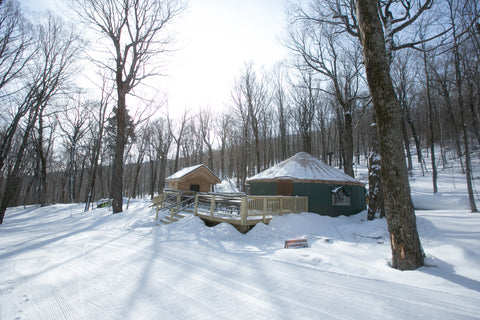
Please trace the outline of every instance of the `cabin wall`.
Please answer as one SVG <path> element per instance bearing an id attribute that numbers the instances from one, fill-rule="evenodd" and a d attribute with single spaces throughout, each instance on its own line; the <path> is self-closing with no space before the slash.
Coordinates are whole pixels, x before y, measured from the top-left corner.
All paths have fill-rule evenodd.
<path id="1" fill-rule="evenodd" d="M 191 189 L 191 185 L 198 185 L 200 189 L 198 190 L 201 192 L 210 192 L 211 190 L 211 184 L 206 182 L 200 178 L 194 178 L 196 177 L 182 181 L 179 181 L 177 190 L 183 190 L 190 191 Z"/>

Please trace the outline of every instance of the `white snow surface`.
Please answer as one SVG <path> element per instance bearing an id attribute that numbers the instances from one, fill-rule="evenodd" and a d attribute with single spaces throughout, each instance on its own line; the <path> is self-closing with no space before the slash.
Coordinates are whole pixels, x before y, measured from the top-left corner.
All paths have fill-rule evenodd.
<path id="1" fill-rule="evenodd" d="M 346 181 L 359 183 L 359 181 L 347 175 L 341 171 L 328 165 L 305 152 L 301 152 L 285 160 L 272 167 L 261 172 L 247 179 L 247 181 L 257 180 L 280 179 L 316 180 L 339 182 Z"/>
<path id="2" fill-rule="evenodd" d="M 246 234 L 242 234 L 227 223 L 208 228 L 198 217 L 189 216 L 173 224 L 159 226 L 154 222 L 155 210 L 147 206 L 152 202 L 145 200 L 133 200 L 125 212 L 113 215 L 106 207 L 83 213 L 83 204 L 66 205 L 60 204 L 42 208 L 33 206 L 9 208 L 0 229 L 0 319 L 383 319 L 480 319 L 480 213 L 469 213 L 465 206 L 466 188 L 457 167 L 439 171 L 439 195 L 428 196 L 432 177 L 415 175 L 411 180 L 414 201 L 423 205 L 423 210 L 416 210 L 417 225 L 426 258 L 426 265 L 414 271 L 400 271 L 390 267 L 390 242 L 385 220 L 366 221 L 366 211 L 353 216 L 333 218 L 310 213 L 292 214 L 273 218 L 269 225 L 259 224 Z M 300 249 L 284 249 L 284 240 L 295 238 L 307 239 L 309 247 Z M 442 209 L 437 209 L 437 201 L 442 201 Z M 478 168 L 473 177 L 479 177 Z"/>
<path id="3" fill-rule="evenodd" d="M 222 193 L 240 193 L 240 189 L 236 186 L 236 182 L 235 179 L 227 179 L 222 181 L 220 182 L 222 183 L 217 184 L 214 186 L 215 190 L 215 192 Z"/>

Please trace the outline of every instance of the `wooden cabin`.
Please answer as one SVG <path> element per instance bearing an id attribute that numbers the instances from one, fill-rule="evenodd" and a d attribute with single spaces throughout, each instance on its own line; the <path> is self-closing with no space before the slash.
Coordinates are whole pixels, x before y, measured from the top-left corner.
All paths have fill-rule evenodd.
<path id="1" fill-rule="evenodd" d="M 182 170 L 178 171 L 165 179 L 167 181 L 169 189 L 185 191 L 208 192 L 213 191 L 213 186 L 221 181 L 206 165 L 201 164 L 181 169 Z"/>
<path id="2" fill-rule="evenodd" d="M 304 152 L 301 152 L 286 160 L 279 163 L 278 164 L 247 179 L 250 189 L 250 195 L 273 195 L 296 196 L 304 196 L 308 197 L 308 207 L 310 212 L 314 212 L 323 215 L 328 215 L 334 217 L 342 215 L 351 215 L 366 209 L 366 196 L 365 184 L 351 177 Z"/>

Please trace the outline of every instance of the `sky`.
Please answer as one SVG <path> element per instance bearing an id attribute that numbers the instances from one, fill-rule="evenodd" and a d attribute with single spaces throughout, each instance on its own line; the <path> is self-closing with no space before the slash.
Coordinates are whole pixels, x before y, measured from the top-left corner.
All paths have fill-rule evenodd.
<path id="1" fill-rule="evenodd" d="M 286 58 L 288 54 L 287 50 L 281 43 L 282 33 L 286 25 L 285 9 L 287 0 L 244 0 L 240 1 L 222 0 L 189 0 L 183 14 L 174 22 L 174 26 L 177 31 L 174 48 L 176 49 L 169 61 L 167 68 L 167 76 L 157 83 L 160 88 L 167 96 L 169 108 L 172 113 L 181 112 L 185 109 L 192 109 L 209 107 L 214 110 L 223 109 L 230 101 L 230 94 L 235 77 L 238 77 L 245 63 L 253 61 L 257 68 L 269 68 L 276 63 Z M 61 0 L 20 0 L 23 4 L 34 10 L 41 10 L 47 8 L 57 11 Z"/>
<path id="2" fill-rule="evenodd" d="M 171 107 L 184 107 L 209 106 L 214 109 L 221 108 L 221 104 L 228 103 L 234 78 L 240 74 L 244 63 L 253 61 L 257 67 L 263 66 L 267 68 L 286 57 L 288 52 L 280 43 L 281 36 L 285 23 L 285 1 L 279 0 L 250 0 L 236 1 L 214 0 L 191 0 L 183 20 L 184 24 L 180 32 L 179 44 L 185 48 L 180 49 L 175 60 L 178 63 L 170 77 Z"/>

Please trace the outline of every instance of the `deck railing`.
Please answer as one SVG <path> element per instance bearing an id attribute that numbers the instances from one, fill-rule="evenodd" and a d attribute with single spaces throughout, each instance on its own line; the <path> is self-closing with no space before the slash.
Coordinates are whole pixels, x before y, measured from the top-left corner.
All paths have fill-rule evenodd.
<path id="1" fill-rule="evenodd" d="M 231 196 L 197 193 L 195 200 L 194 214 L 203 216 L 207 215 L 213 218 L 223 218 L 227 220 L 239 220 L 241 225 L 247 225 L 249 220 L 260 220 L 264 222 L 276 215 L 281 215 L 289 213 L 296 213 L 308 211 L 308 197 L 276 196 Z"/>
<path id="2" fill-rule="evenodd" d="M 170 220 L 173 221 L 175 213 L 186 206 L 190 208 L 193 206 L 193 213 L 205 219 L 217 222 L 227 222 L 235 225 L 246 226 L 250 226 L 260 222 L 267 223 L 273 216 L 293 213 L 308 212 L 308 197 L 286 196 L 249 196 L 242 194 L 230 194 L 200 193 L 172 191 L 169 190 L 153 198 L 153 205 L 157 210 L 156 220 L 158 218 L 158 210 L 170 210 Z"/>

